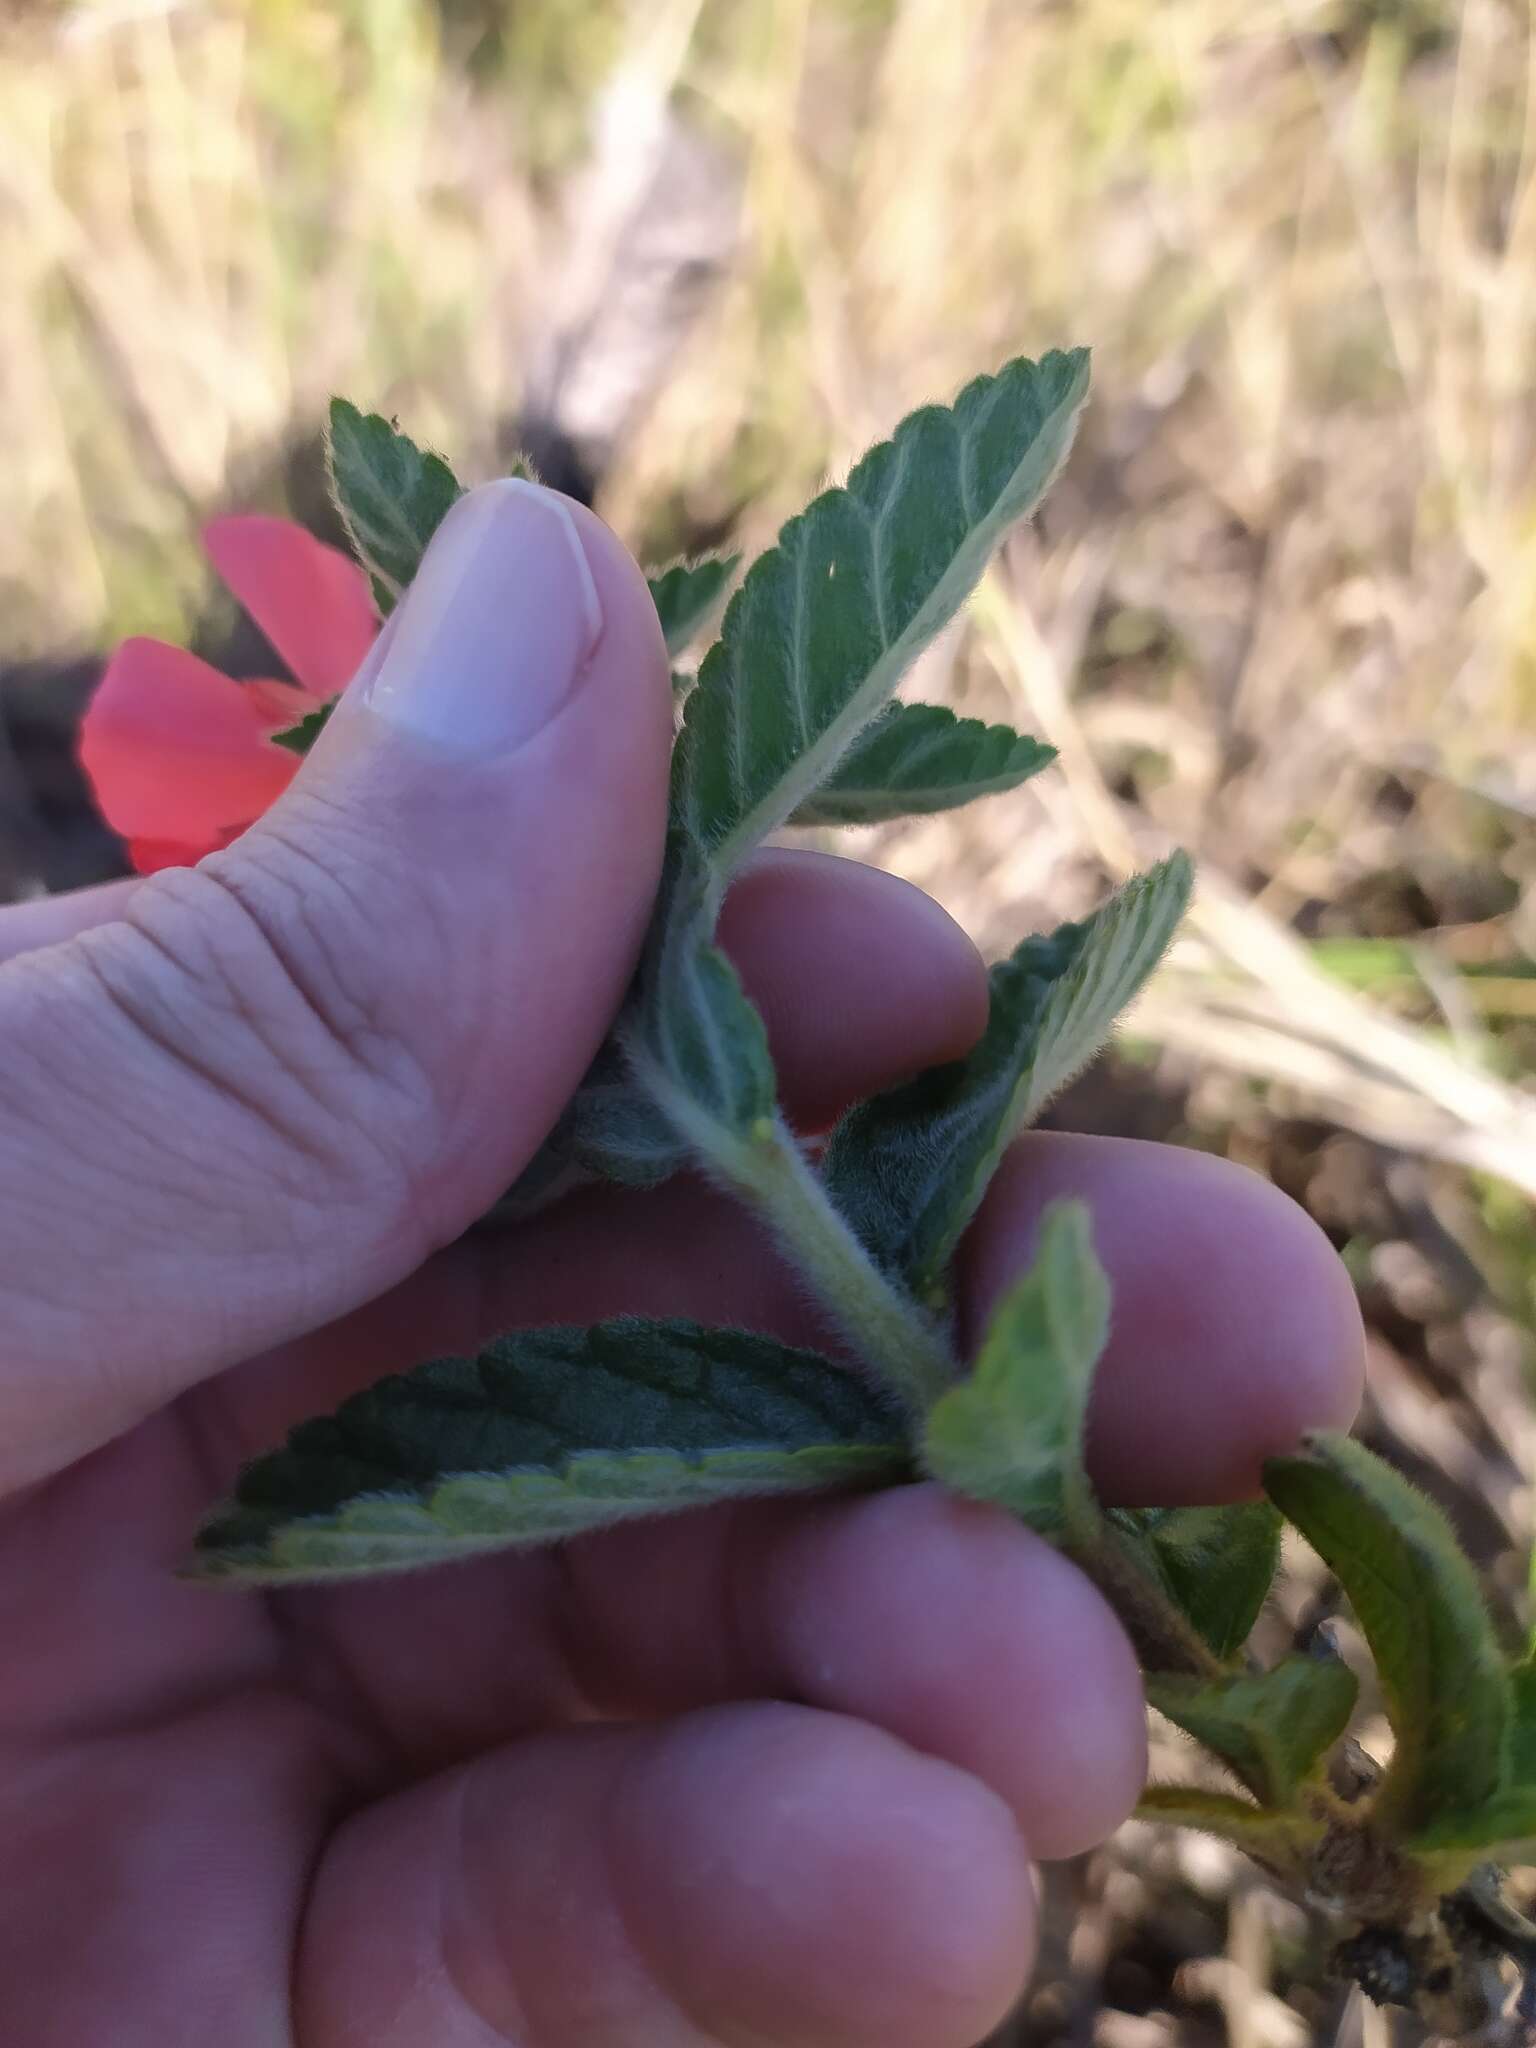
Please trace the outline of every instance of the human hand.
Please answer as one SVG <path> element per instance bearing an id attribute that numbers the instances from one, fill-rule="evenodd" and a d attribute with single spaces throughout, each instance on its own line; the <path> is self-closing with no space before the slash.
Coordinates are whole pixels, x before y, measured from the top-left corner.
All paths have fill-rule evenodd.
<path id="1" fill-rule="evenodd" d="M 624 1310 L 737 1322 L 824 1344 L 810 1308 L 742 1211 L 690 1180 L 644 1196 L 594 1189 L 508 1234 L 460 1234 L 516 1176 L 580 1076 L 624 987 L 657 878 L 671 726 L 666 667 L 644 583 L 608 531 L 564 500 L 494 487 L 464 501 L 290 792 L 236 846 L 190 869 L 0 916 L 0 1641 L 0 2040 L 17 2048 L 635 2048 L 967 2048 L 1004 2013 L 1030 1959 L 1034 1858 L 1071 1854 L 1112 1829 L 1139 1791 L 1145 1744 L 1133 1656 L 1098 1594 L 1048 1546 L 1004 1517 L 913 1486 L 869 1500 L 756 1504 L 623 1528 L 544 1553 L 356 1586 L 231 1596 L 173 1578 L 190 1530 L 242 1460 L 366 1381 L 515 1322 L 588 1321 Z M 1227 1500 L 1255 1487 L 1261 1457 L 1351 1413 L 1361 1368 L 1360 1325 L 1342 1272 L 1313 1226 L 1264 1183 L 1218 1161 L 1129 1142 L 1031 1135 L 994 1182 L 963 1259 L 969 1328 L 1024 1261 L 1048 1199 L 1084 1195 L 1115 1290 L 1116 1325 L 1092 1420 L 1096 1479 L 1118 1501 Z M 982 965 L 944 913 L 900 882 L 821 855 L 764 855 L 728 900 L 721 936 L 764 1014 L 787 1101 L 803 1125 L 969 1044 L 985 1015 Z"/>

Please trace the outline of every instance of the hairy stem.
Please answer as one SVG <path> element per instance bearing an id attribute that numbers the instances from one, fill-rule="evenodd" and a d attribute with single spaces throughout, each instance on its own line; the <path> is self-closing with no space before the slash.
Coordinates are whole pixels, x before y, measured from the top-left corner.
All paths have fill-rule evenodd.
<path id="1" fill-rule="evenodd" d="M 1232 1668 L 1217 1657 L 1143 1564 L 1122 1532 L 1109 1523 L 1101 1521 L 1093 1537 L 1068 1542 L 1067 1552 L 1103 1594 L 1126 1630 L 1142 1665 L 1149 1674 L 1193 1677 L 1208 1681 L 1232 1676 Z"/>
<path id="2" fill-rule="evenodd" d="M 921 1416 L 952 1381 L 957 1367 L 942 1336 L 920 1307 L 900 1291 L 872 1261 L 835 1205 L 781 1118 L 765 1121 L 742 1151 L 738 1185 L 786 1248 L 858 1355 L 877 1370 L 911 1413 Z"/>

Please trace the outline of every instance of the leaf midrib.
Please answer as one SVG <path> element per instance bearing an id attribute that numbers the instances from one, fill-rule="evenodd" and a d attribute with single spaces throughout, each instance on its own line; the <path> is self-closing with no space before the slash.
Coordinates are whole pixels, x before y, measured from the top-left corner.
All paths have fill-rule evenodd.
<path id="1" fill-rule="evenodd" d="M 900 501 L 894 483 L 904 480 L 917 444 L 915 437 L 892 437 L 893 460 L 877 513 L 850 489 L 844 497 L 868 526 L 875 620 L 884 648 L 840 710 L 782 778 L 708 851 L 718 898 L 741 859 L 828 781 L 836 764 L 887 697 L 909 663 L 909 648 L 925 645 L 934 635 L 930 620 L 952 614 L 948 600 L 957 580 L 970 584 L 969 564 L 978 553 L 984 561 L 997 541 L 994 534 L 978 545 L 979 532 L 994 518 L 1039 447 L 1065 414 L 1071 418 L 1081 401 L 1069 395 L 1044 412 L 1014 467 L 985 509 L 974 508 L 966 464 L 980 444 L 1005 391 L 1000 377 L 988 398 L 981 420 L 969 422 L 963 435 L 952 408 L 944 420 L 960 450 L 958 473 L 966 532 L 941 575 L 895 642 L 886 633 L 887 610 L 880 556 L 891 505 Z M 792 683 L 801 736 L 807 731 L 803 663 L 806 551 L 797 532 Z M 744 789 L 739 743 L 748 693 L 734 674 L 730 707 L 732 773 L 738 789 Z M 1044 494 L 1070 444 L 1062 447 L 1030 501 L 1018 511 L 1022 519 Z"/>

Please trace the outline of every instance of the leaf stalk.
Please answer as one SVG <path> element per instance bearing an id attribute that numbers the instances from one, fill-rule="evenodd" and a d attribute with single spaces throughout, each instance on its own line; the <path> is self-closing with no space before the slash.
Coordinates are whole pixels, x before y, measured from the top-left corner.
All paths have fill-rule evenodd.
<path id="1" fill-rule="evenodd" d="M 762 1119 L 740 1154 L 740 1186 L 805 1276 L 857 1355 L 878 1373 L 908 1412 L 920 1418 L 953 1380 L 957 1369 L 948 1344 L 931 1318 L 881 1271 L 859 1242 L 780 1116 Z"/>

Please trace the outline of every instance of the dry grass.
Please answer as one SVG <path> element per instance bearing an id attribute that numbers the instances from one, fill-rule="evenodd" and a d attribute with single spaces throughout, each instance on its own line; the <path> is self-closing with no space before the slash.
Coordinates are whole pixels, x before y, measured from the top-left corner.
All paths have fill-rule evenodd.
<path id="1" fill-rule="evenodd" d="M 1018 540 L 920 679 L 924 691 L 1043 730 L 1063 764 L 1023 799 L 869 838 L 863 850 L 929 886 L 995 948 L 1176 838 L 1197 850 L 1205 880 L 1189 933 L 1142 1009 L 1143 1083 L 1170 1104 L 1166 1128 L 1258 1162 L 1311 1202 L 1355 1262 L 1375 1324 L 1382 1392 L 1372 1425 L 1493 1518 L 1483 1549 L 1514 1596 L 1533 1441 L 1521 1348 L 1536 1311 L 1536 584 L 1536 32 L 1521 0 L 611 0 L 577 9 L 481 0 L 281 0 L 211 5 L 102 2 L 21 12 L 0 33 L 0 412 L 16 516 L 0 525 L 5 653 L 99 646 L 128 628 L 186 633 L 204 598 L 192 531 L 207 506 L 279 490 L 279 457 L 335 388 L 393 411 L 476 470 L 531 395 L 599 451 L 604 511 L 656 554 L 735 526 L 750 545 L 904 410 L 1022 349 L 1091 342 L 1097 394 L 1081 446 L 1038 534 Z M 1222 1965 L 1181 1981 L 1175 2019 L 1119 2008 L 1080 1936 L 1028 2041 L 1374 2039 L 1353 2017 L 1274 1995 L 1276 1931 L 1239 1890 Z M 1167 1850 L 1135 1848 L 1090 1881 L 1134 1922 L 1126 1885 L 1168 1889 Z M 667 279 L 723 277 L 681 307 Z"/>

